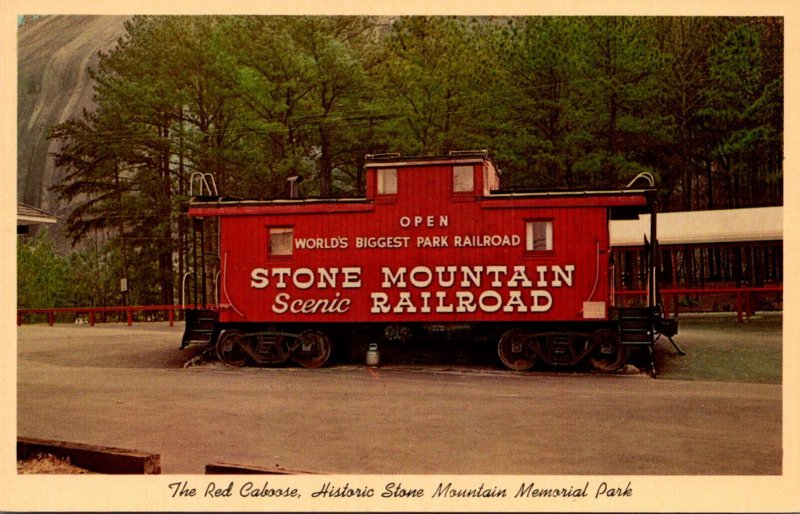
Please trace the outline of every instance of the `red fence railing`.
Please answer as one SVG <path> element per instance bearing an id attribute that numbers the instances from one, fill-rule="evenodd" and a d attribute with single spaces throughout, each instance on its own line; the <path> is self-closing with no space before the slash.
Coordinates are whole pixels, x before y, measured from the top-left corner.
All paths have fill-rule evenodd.
<path id="1" fill-rule="evenodd" d="M 193 305 L 156 305 L 150 306 L 103 307 L 62 308 L 24 309 L 17 309 L 17 325 L 21 327 L 26 316 L 40 314 L 46 315 L 48 324 L 52 326 L 56 321 L 58 316 L 72 315 L 73 320 L 79 315 L 85 315 L 88 325 L 94 325 L 97 321 L 98 315 L 123 315 L 128 325 L 132 325 L 137 314 L 152 312 L 161 313 L 172 327 L 176 318 L 176 312 L 181 311 L 185 308 L 193 308 Z M 665 310 L 667 315 L 677 315 L 682 310 L 680 304 L 680 297 L 693 297 L 722 295 L 734 298 L 738 321 L 743 321 L 744 317 L 752 316 L 755 310 L 756 300 L 759 295 L 783 293 L 782 285 L 762 287 L 728 288 L 696 289 L 665 289 L 661 290 Z M 646 298 L 646 291 L 640 290 L 619 290 L 615 293 L 618 301 L 627 298 Z"/>
<path id="2" fill-rule="evenodd" d="M 26 316 L 40 314 L 46 315 L 48 324 L 52 326 L 56 322 L 57 316 L 71 315 L 72 319 L 77 319 L 80 315 L 84 315 L 88 324 L 93 326 L 97 322 L 97 318 L 109 315 L 123 315 L 129 327 L 134 321 L 135 315 L 142 313 L 161 313 L 172 327 L 176 318 L 176 312 L 181 311 L 185 308 L 193 308 L 193 305 L 156 305 L 152 306 L 130 306 L 108 307 L 45 308 L 31 309 L 17 309 L 17 325 L 21 327 Z"/>
<path id="3" fill-rule="evenodd" d="M 783 290 L 782 286 L 767 286 L 763 287 L 721 288 L 695 289 L 661 289 L 661 294 L 666 315 L 678 315 L 681 309 L 680 302 L 680 297 L 725 296 L 735 299 L 735 307 L 738 321 L 742 322 L 745 316 L 750 317 L 755 313 L 756 300 L 760 295 L 769 294 L 782 294 Z M 638 297 L 645 298 L 647 293 L 642 290 L 618 290 L 615 295 L 619 300 L 628 297 Z M 692 309 L 682 309 L 688 312 Z"/>

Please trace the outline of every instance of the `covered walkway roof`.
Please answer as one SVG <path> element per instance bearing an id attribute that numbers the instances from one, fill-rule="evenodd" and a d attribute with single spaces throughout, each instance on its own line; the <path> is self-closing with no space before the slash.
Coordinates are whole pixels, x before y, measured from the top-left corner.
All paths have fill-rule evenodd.
<path id="1" fill-rule="evenodd" d="M 659 213 L 657 219 L 657 233 L 659 245 L 709 244 L 783 241 L 783 206 L 769 207 L 700 211 L 671 212 Z M 643 215 L 635 220 L 611 220 L 610 225 L 610 238 L 612 247 L 622 247 L 643 246 L 644 236 L 649 236 L 650 215 Z"/>
<path id="2" fill-rule="evenodd" d="M 43 210 L 18 202 L 17 203 L 17 218 L 18 224 L 24 225 L 28 225 L 44 223 L 56 223 L 57 219 L 49 213 Z"/>
<path id="3" fill-rule="evenodd" d="M 56 217 L 45 211 L 25 204 L 17 201 L 17 234 L 23 234 L 28 233 L 29 227 L 33 225 L 44 224 L 53 224 L 58 221 Z"/>

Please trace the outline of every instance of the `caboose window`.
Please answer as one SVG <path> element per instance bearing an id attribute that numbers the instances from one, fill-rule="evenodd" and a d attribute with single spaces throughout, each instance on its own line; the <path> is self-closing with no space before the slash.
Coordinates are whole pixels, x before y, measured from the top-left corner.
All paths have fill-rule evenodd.
<path id="1" fill-rule="evenodd" d="M 553 250 L 553 221 L 528 221 L 526 224 L 526 251 L 549 251 Z"/>
<path id="2" fill-rule="evenodd" d="M 293 240 L 293 227 L 271 227 L 269 230 L 269 256 L 292 256 Z"/>
<path id="3" fill-rule="evenodd" d="M 377 169 L 377 193 L 381 195 L 393 195 L 397 194 L 397 169 Z"/>
<path id="4" fill-rule="evenodd" d="M 453 171 L 453 193 L 459 193 L 472 192 L 474 189 L 474 183 L 473 166 L 454 166 Z"/>

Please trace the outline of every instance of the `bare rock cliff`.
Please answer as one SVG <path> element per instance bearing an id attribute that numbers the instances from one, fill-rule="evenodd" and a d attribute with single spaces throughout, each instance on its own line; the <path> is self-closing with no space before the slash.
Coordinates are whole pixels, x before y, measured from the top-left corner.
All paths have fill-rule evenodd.
<path id="1" fill-rule="evenodd" d="M 80 118 L 84 109 L 92 109 L 93 85 L 87 73 L 88 68 L 97 64 L 98 51 L 109 51 L 125 32 L 124 26 L 127 16 L 43 16 L 26 20 L 18 29 L 18 120 L 17 199 L 30 205 L 40 207 L 62 217 L 65 213 L 57 199 L 48 189 L 59 182 L 60 176 L 54 168 L 52 153 L 57 150 L 56 143 L 46 140 L 49 127 L 71 118 Z"/>

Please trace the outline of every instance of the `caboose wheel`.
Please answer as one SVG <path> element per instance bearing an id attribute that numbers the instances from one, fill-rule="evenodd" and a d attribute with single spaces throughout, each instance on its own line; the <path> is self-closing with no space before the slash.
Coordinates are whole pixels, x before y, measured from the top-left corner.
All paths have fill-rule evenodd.
<path id="1" fill-rule="evenodd" d="M 504 333 L 500 339 L 498 345 L 498 354 L 503 364 L 511 370 L 522 371 L 532 368 L 536 362 L 537 358 L 537 353 L 532 349 L 530 341 L 526 341 L 528 333 L 522 329 L 511 329 Z"/>
<path id="2" fill-rule="evenodd" d="M 216 345 L 216 352 L 220 361 L 229 366 L 236 367 L 241 367 L 246 363 L 248 354 L 244 348 L 243 334 L 237 330 L 226 330 L 220 337 Z"/>
<path id="3" fill-rule="evenodd" d="M 306 368 L 317 368 L 323 366 L 329 358 L 331 353 L 331 340 L 325 333 L 315 330 L 306 330 L 299 335 L 299 344 L 292 354 L 292 360 Z"/>
<path id="4" fill-rule="evenodd" d="M 620 344 L 618 332 L 608 329 L 604 329 L 596 332 L 596 336 L 600 339 L 600 342 L 590 356 L 590 362 L 595 369 L 606 372 L 615 371 L 623 366 L 627 360 L 628 356 L 628 345 Z"/>

